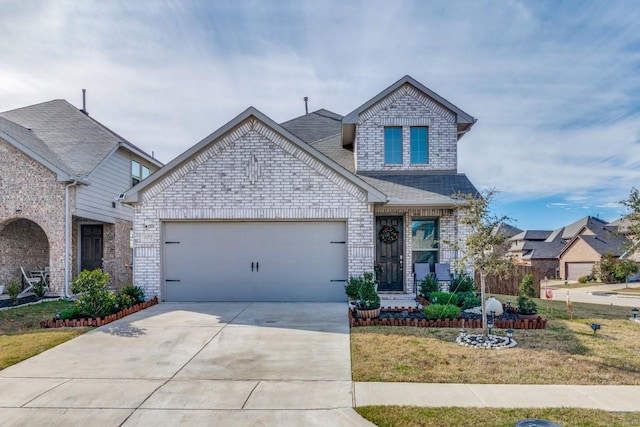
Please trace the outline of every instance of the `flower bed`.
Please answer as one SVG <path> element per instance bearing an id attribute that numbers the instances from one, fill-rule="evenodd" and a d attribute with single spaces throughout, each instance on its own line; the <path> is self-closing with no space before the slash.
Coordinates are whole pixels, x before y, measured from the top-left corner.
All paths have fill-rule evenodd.
<path id="1" fill-rule="evenodd" d="M 67 320 L 51 319 L 40 322 L 41 328 L 79 327 L 94 326 L 101 326 L 112 322 L 121 318 L 152 306 L 158 304 L 158 298 L 154 297 L 153 299 L 135 305 L 103 318 L 65 319 Z"/>
<path id="2" fill-rule="evenodd" d="M 402 326 L 425 327 L 452 328 L 482 328 L 482 319 L 465 315 L 465 317 L 455 319 L 431 320 L 425 319 L 422 311 L 413 307 L 396 307 L 382 309 L 379 318 L 365 319 L 359 318 L 355 309 L 349 308 L 349 321 L 351 327 L 379 325 L 377 326 Z M 542 329 L 546 328 L 547 320 L 540 317 L 534 320 L 517 319 L 516 317 L 506 317 L 504 318 L 496 317 L 494 324 L 494 328 L 499 329 Z"/>

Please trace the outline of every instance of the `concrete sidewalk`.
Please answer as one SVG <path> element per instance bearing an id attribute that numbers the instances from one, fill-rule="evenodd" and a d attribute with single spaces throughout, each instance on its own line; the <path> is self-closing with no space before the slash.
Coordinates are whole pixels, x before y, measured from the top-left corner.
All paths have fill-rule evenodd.
<path id="1" fill-rule="evenodd" d="M 427 407 L 473 407 L 520 408 L 572 407 L 576 408 L 599 409 L 607 411 L 640 411 L 640 386 L 558 385 L 449 384 L 397 383 L 358 382 L 354 384 L 355 407 L 374 405 L 403 405 Z"/>

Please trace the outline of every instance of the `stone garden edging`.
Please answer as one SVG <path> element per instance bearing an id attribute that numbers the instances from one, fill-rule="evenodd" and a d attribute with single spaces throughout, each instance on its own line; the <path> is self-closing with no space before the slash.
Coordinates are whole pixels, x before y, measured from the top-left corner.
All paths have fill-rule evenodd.
<path id="1" fill-rule="evenodd" d="M 350 327 L 371 326 L 401 326 L 424 327 L 451 328 L 482 328 L 482 323 L 481 319 L 447 319 L 441 320 L 413 319 L 405 318 L 399 319 L 381 318 L 366 319 L 358 318 L 354 308 L 348 309 Z M 520 320 L 496 320 L 494 323 L 494 328 L 499 329 L 545 329 L 547 320 L 539 317 L 534 320 L 518 319 Z M 401 312 L 405 311 L 410 313 L 422 311 L 413 307 L 405 308 L 406 307 L 385 308 L 384 311 Z"/>
<path id="2" fill-rule="evenodd" d="M 53 319 L 46 320 L 39 322 L 42 328 L 80 327 L 94 326 L 96 327 L 108 324 L 129 315 L 158 304 L 158 298 L 154 296 L 154 298 L 126 309 L 119 311 L 118 312 L 102 318 L 65 319 L 67 320 Z"/>

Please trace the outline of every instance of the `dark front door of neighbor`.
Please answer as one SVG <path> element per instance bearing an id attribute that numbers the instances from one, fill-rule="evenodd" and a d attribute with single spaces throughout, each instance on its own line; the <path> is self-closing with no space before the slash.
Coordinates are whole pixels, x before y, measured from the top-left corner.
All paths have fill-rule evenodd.
<path id="1" fill-rule="evenodd" d="M 403 291 L 403 243 L 404 239 L 403 226 L 403 217 L 399 216 L 386 216 L 376 218 L 376 265 L 382 269 L 377 274 L 379 281 L 378 291 Z"/>
<path id="2" fill-rule="evenodd" d="M 98 268 L 102 269 L 103 247 L 103 225 L 81 225 L 81 270 L 93 270 Z"/>

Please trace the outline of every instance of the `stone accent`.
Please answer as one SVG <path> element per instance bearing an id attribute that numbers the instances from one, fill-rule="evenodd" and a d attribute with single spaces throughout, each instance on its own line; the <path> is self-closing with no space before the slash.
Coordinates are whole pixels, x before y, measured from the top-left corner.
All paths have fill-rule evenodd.
<path id="1" fill-rule="evenodd" d="M 361 114 L 360 121 L 356 131 L 355 147 L 357 172 L 372 171 L 403 171 L 412 170 L 435 171 L 457 171 L 457 127 L 455 114 L 438 104 L 410 85 L 406 84 Z M 385 165 L 384 160 L 384 126 L 401 126 L 403 141 L 403 159 L 402 164 L 394 165 Z M 428 164 L 410 164 L 410 126 L 428 126 Z"/>
<path id="2" fill-rule="evenodd" d="M 162 296 L 161 246 L 162 220 L 303 220 L 336 219 L 347 221 L 347 241 L 348 275 L 358 275 L 373 269 L 373 214 L 362 190 L 324 164 L 259 121 L 252 118 L 246 120 L 226 135 L 208 146 L 144 191 L 135 210 L 134 233 L 134 284 L 144 287 L 147 297 Z"/>

